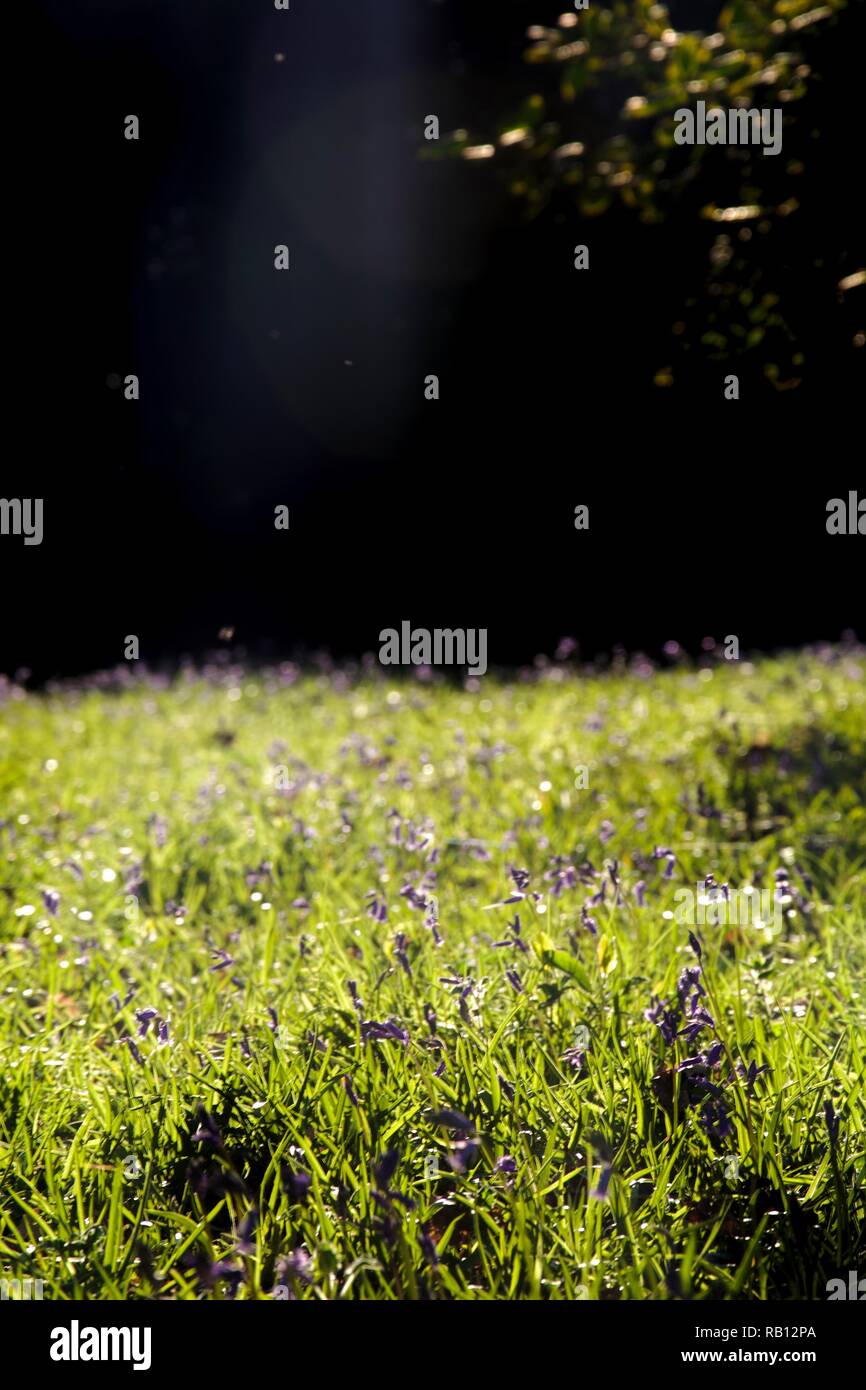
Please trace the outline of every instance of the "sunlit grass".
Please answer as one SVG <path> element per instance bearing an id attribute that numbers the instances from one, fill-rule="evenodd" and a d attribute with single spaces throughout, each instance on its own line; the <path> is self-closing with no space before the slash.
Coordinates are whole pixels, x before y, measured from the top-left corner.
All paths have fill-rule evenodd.
<path id="1" fill-rule="evenodd" d="M 224 668 L 210 678 L 8 699 L 0 727 L 3 885 L 0 941 L 0 1277 L 43 1279 L 45 1298 L 826 1298 L 825 1281 L 854 1266 L 863 1249 L 866 665 L 860 648 L 763 661 L 581 677 L 554 667 L 531 680 L 481 680 L 479 689 Z M 682 970 L 697 963 L 685 926 L 673 917 L 676 890 L 705 880 L 769 887 L 779 867 L 792 878 L 783 929 L 697 926 L 712 1032 L 670 1048 L 644 1014 L 654 995 L 672 1002 Z M 673 1064 L 718 1039 L 725 1055 L 711 1079 L 721 1088 L 733 1133 L 712 1139 Z M 528 951 L 506 942 L 516 913 Z M 735 1067 L 768 1069 L 750 1086 Z M 508 867 L 529 871 L 519 890 Z M 825 1116 L 839 1118 L 834 1147 Z"/>

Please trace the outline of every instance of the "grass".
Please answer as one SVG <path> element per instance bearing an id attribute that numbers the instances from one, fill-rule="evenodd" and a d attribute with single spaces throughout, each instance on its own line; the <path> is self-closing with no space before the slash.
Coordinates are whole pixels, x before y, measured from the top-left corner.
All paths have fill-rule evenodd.
<path id="1" fill-rule="evenodd" d="M 555 665 L 515 680 L 486 677 L 475 691 L 363 673 L 251 672 L 227 665 L 38 696 L 8 687 L 0 726 L 0 1275 L 42 1280 L 45 1298 L 826 1299 L 826 1282 L 863 1262 L 866 653 L 839 648 L 703 668 L 578 673 Z M 732 885 L 769 888 L 779 868 L 782 926 L 691 926 L 680 920 L 675 894 L 711 874 Z M 674 1004 L 685 967 L 715 1025 L 669 1046 L 645 1013 L 654 998 Z M 703 1065 L 676 1072 L 677 1061 L 703 1053 Z M 506 927 L 518 915 L 525 952 Z"/>

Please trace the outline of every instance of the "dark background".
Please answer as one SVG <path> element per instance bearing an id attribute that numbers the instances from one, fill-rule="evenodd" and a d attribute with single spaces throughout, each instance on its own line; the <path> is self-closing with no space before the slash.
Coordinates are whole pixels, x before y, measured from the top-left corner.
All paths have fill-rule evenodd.
<path id="1" fill-rule="evenodd" d="M 488 627 L 491 663 L 523 661 L 572 633 L 587 655 L 619 644 L 654 651 L 671 636 L 694 648 L 705 634 L 737 634 L 744 648 L 783 646 L 863 630 L 863 538 L 826 535 L 826 501 L 866 485 L 862 456 L 863 361 L 832 289 L 863 238 L 860 53 L 848 15 L 815 41 L 819 72 L 802 126 L 821 128 L 790 256 L 814 245 L 823 267 L 805 280 L 779 265 L 811 363 L 801 388 L 780 394 L 742 372 L 740 402 L 723 400 L 722 378 L 738 366 L 699 363 L 674 392 L 656 389 L 652 375 L 667 360 L 670 326 L 706 255 L 685 218 L 647 229 L 621 210 L 586 225 L 557 199 L 537 221 L 523 226 L 491 167 L 419 161 L 424 116 L 438 113 L 443 131 L 492 118 L 532 86 L 521 58 L 527 22 L 554 22 L 563 1 L 294 0 L 287 15 L 265 0 L 37 0 L 11 62 L 21 85 L 6 177 L 11 200 L 9 434 L 2 495 L 45 498 L 42 546 L 0 537 L 0 671 L 27 666 L 37 679 L 114 664 L 133 632 L 149 662 L 207 649 L 227 625 L 255 656 L 288 655 L 300 644 L 346 653 L 377 649 L 379 629 L 398 625 Z M 719 4 L 671 5 L 673 22 L 688 28 L 711 22 Z M 132 405 L 107 379 L 138 373 L 143 399 Z M 591 272 L 572 270 L 572 246 L 591 244 Z M 291 272 L 273 271 L 275 244 L 289 244 Z M 442 400 L 424 401 L 426 374 L 440 375 Z M 142 140 L 124 141 L 123 118 L 140 116 Z M 573 530 L 576 504 L 590 506 L 590 532 Z M 273 508 L 290 507 L 291 530 L 274 531 Z"/>

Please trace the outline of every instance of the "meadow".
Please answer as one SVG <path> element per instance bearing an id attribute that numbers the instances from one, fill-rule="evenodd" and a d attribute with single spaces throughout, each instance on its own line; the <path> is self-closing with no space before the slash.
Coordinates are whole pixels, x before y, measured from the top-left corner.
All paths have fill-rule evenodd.
<path id="1" fill-rule="evenodd" d="M 554 661 L 461 684 L 402 678 L 377 666 L 250 669 L 228 658 L 169 678 L 123 671 L 34 694 L 5 681 L 0 699 L 0 1277 L 40 1280 L 47 1299 L 826 1300 L 828 1282 L 863 1264 L 866 895 L 866 651 L 853 643 L 746 661 L 621 660 L 602 671 Z M 681 889 L 723 891 L 771 890 L 779 921 L 684 920 L 674 910 Z"/>

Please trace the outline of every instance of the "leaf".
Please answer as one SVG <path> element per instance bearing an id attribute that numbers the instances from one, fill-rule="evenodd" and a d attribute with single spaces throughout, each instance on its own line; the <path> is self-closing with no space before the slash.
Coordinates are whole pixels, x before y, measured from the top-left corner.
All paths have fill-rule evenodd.
<path id="1" fill-rule="evenodd" d="M 603 934 L 599 939 L 597 945 L 597 961 L 602 974 L 605 978 L 616 969 L 618 962 L 615 940 Z"/>
<path id="2" fill-rule="evenodd" d="M 585 989 L 589 991 L 591 987 L 590 980 L 586 970 L 580 961 L 568 952 L 556 948 L 552 938 L 545 933 L 539 933 L 534 942 L 535 949 L 544 965 L 558 968 L 573 978 Z"/>

